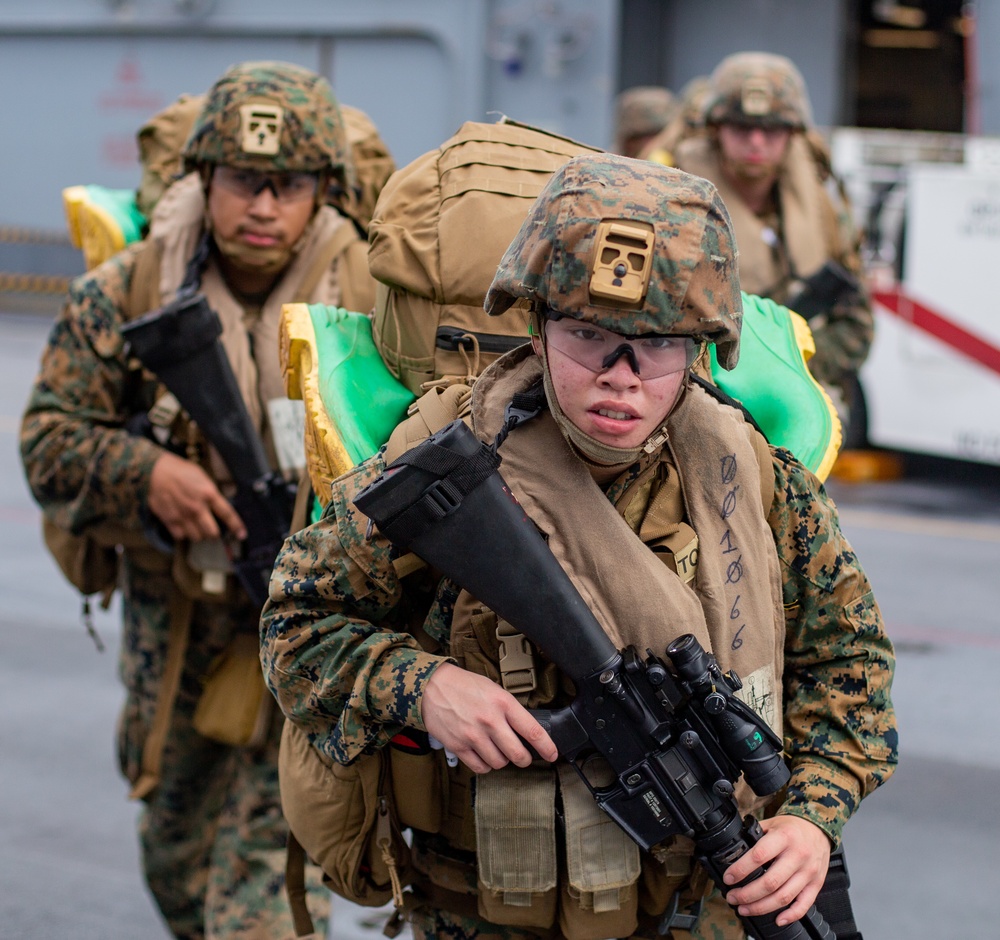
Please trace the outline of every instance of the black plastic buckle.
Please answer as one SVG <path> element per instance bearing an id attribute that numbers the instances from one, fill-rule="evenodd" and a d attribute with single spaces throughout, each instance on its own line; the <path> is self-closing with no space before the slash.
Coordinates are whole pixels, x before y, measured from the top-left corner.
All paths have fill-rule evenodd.
<path id="1" fill-rule="evenodd" d="M 702 916 L 705 904 L 705 895 L 701 896 L 697 901 L 686 905 L 686 912 L 680 912 L 680 890 L 673 893 L 669 907 L 657 928 L 658 935 L 665 936 L 675 927 L 681 930 L 692 931 Z"/>

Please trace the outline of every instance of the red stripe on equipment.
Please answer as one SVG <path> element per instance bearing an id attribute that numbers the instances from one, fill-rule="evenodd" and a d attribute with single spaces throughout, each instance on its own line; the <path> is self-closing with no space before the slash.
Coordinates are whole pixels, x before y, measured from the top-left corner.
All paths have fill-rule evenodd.
<path id="1" fill-rule="evenodd" d="M 873 299 L 893 314 L 995 372 L 1000 373 L 1000 349 L 898 290 L 873 292 Z"/>

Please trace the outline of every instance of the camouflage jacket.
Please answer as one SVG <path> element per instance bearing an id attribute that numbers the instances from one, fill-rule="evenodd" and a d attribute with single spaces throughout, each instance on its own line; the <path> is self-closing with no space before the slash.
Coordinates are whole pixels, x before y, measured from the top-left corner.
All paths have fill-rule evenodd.
<path id="1" fill-rule="evenodd" d="M 436 583 L 426 571 L 400 580 L 391 565 L 397 551 L 378 533 L 366 541 L 366 518 L 353 507 L 353 498 L 385 468 L 378 454 L 333 484 L 333 497 L 321 521 L 289 538 L 277 561 L 261 625 L 262 655 L 267 680 L 282 709 L 329 758 L 344 764 L 383 746 L 405 726 L 423 729 L 421 699 L 426 682 L 447 656 L 456 589 L 446 581 Z M 860 800 L 890 776 L 897 758 L 895 721 L 889 694 L 895 658 L 869 583 L 839 527 L 835 509 L 817 480 L 784 450 L 772 449 L 776 493 L 768 519 L 781 565 L 786 623 L 783 681 L 785 744 L 794 776 L 778 812 L 798 814 L 816 823 L 835 840 Z M 426 652 L 411 634 L 415 623 L 441 645 L 440 653 Z"/>
<path id="2" fill-rule="evenodd" d="M 136 258 L 142 243 L 129 247 L 71 284 L 68 302 L 53 326 L 24 415 L 20 445 L 28 483 L 36 500 L 61 526 L 79 532 L 108 520 L 137 531 L 142 529 L 141 509 L 147 504 L 150 474 L 163 449 L 148 438 L 131 434 L 124 425 L 131 416 L 152 405 L 149 388 L 144 390 L 140 372 L 128 364 L 120 331 Z"/>

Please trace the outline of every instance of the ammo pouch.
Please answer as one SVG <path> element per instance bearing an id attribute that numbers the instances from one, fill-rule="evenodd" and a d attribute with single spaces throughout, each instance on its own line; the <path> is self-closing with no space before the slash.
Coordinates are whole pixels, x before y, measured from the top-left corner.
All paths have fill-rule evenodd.
<path id="1" fill-rule="evenodd" d="M 331 760 L 311 745 L 306 734 L 291 722 L 284 722 L 278 764 L 282 809 L 292 834 L 310 858 L 322 868 L 324 884 L 337 895 L 362 906 L 381 906 L 391 901 L 402 907 L 402 888 L 407 879 L 410 863 L 410 850 L 401 833 L 389 784 L 386 748 L 361 756 L 348 766 Z"/>
<path id="2" fill-rule="evenodd" d="M 433 750 L 428 747 L 418 751 L 398 746 L 394 737 L 386 750 L 390 771 L 391 786 L 400 827 L 404 829 L 410 828 L 429 833 L 439 833 L 442 825 L 442 809 L 444 788 L 442 783 L 444 760 L 440 750 Z M 401 733 L 423 738 L 427 736 L 407 730 Z"/>
<path id="3" fill-rule="evenodd" d="M 562 935 L 573 940 L 595 940 L 632 935 L 637 926 L 640 855 L 638 848 L 617 825 L 598 808 L 589 790 L 571 767 L 563 764 L 556 769 L 548 767 L 494 771 L 477 778 L 475 812 L 479 874 L 479 915 L 492 922 L 507 925 L 548 928 L 557 922 Z M 556 837 L 565 841 L 565 867 L 561 872 Z M 563 819 L 557 822 L 557 782 Z"/>
<path id="4" fill-rule="evenodd" d="M 193 716 L 193 727 L 202 736 L 233 746 L 261 746 L 267 738 L 274 701 L 266 690 L 259 657 L 259 640 L 254 633 L 237 633 L 214 664 L 207 677 Z"/>
<path id="5" fill-rule="evenodd" d="M 42 523 L 43 537 L 46 547 L 68 581 L 84 595 L 103 593 L 110 595 L 116 585 L 119 561 L 117 545 L 133 551 L 156 555 L 143 534 L 111 523 L 104 523 L 89 527 L 82 534 L 75 534 L 44 514 Z"/>
<path id="6" fill-rule="evenodd" d="M 556 916 L 557 857 L 555 823 L 556 778 L 551 768 L 497 769 L 476 778 L 475 815 L 479 886 L 479 914 L 488 921 L 511 926 L 546 927 L 552 925 Z"/>
<path id="7" fill-rule="evenodd" d="M 48 550 L 69 582 L 85 596 L 113 589 L 117 580 L 118 559 L 114 545 L 102 545 L 89 535 L 74 535 L 70 531 L 59 526 L 46 517 L 43 521 L 43 537 Z"/>

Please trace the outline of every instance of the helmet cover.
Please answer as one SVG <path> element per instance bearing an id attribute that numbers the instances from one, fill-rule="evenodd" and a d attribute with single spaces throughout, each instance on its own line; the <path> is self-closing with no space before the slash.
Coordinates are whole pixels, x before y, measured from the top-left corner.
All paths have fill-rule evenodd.
<path id="1" fill-rule="evenodd" d="M 577 156 L 555 172 L 537 198 L 500 264 L 483 306 L 491 316 L 501 314 L 515 304 L 576 318 L 624 335 L 655 334 L 685 335 L 716 343 L 719 363 L 728 369 L 736 366 L 742 313 L 735 238 L 730 217 L 713 183 L 673 168 L 611 154 Z"/>
<path id="2" fill-rule="evenodd" d="M 353 175 L 344 123 L 336 100 L 327 81 L 315 73 L 299 66 L 281 62 L 261 61 L 243 63 L 230 67 L 212 86 L 183 151 L 185 170 L 190 171 L 206 164 L 218 164 L 264 172 L 327 172 L 346 189 Z"/>
<path id="3" fill-rule="evenodd" d="M 706 102 L 705 123 L 709 125 L 729 124 L 771 126 L 782 126 L 797 130 L 812 127 L 812 115 L 808 95 L 802 75 L 794 64 L 784 56 L 760 52 L 743 52 L 726 57 L 716 68 L 710 79 L 710 89 Z"/>
<path id="4" fill-rule="evenodd" d="M 617 96 L 615 104 L 615 129 L 616 151 L 621 152 L 625 143 L 629 138 L 653 135 L 662 130 L 674 115 L 678 108 L 678 101 L 668 89 L 657 86 L 637 86 L 625 90 Z"/>

